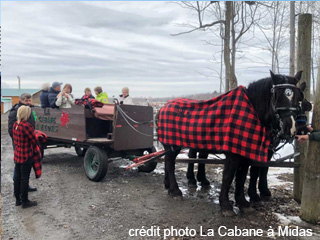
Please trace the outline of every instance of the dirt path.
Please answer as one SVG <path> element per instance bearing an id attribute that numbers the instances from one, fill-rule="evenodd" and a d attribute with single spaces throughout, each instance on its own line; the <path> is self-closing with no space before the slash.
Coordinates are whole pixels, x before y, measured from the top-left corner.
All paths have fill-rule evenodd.
<path id="1" fill-rule="evenodd" d="M 259 229 L 268 230 L 270 225 L 276 229 L 280 224 L 273 212 L 278 212 L 285 215 L 297 216 L 299 208 L 290 197 L 291 189 L 285 186 L 280 186 L 271 190 L 277 196 L 270 202 L 266 202 L 263 206 L 257 207 L 255 212 L 246 216 L 240 215 L 233 218 L 223 218 L 219 212 L 218 197 L 221 179 L 221 166 L 209 167 L 208 175 L 212 185 L 210 189 L 188 189 L 186 185 L 185 170 L 187 165 L 177 164 L 177 177 L 184 194 L 184 201 L 176 201 L 168 197 L 163 185 L 163 164 L 159 164 L 155 172 L 149 174 L 132 171 L 126 171 L 119 166 L 128 164 L 126 160 L 111 164 L 106 178 L 100 183 L 91 182 L 85 176 L 82 164 L 82 159 L 75 154 L 74 149 L 56 149 L 46 150 L 43 162 L 43 177 L 39 180 L 35 180 L 32 171 L 31 185 L 36 186 L 38 191 L 30 194 L 30 199 L 38 201 L 38 206 L 30 209 L 23 209 L 14 206 L 12 174 L 13 174 L 13 153 L 10 139 L 5 128 L 6 124 L 2 119 L 1 135 L 2 209 L 2 239 L 40 239 L 60 240 L 103 239 L 129 239 L 129 230 L 137 228 L 159 226 L 161 230 L 172 227 L 179 229 L 192 228 L 199 230 L 201 225 L 204 229 L 215 229 L 215 239 L 234 239 L 234 237 L 218 237 L 217 230 L 220 226 Z M 319 227 L 306 225 L 306 229 L 312 227 L 313 231 L 319 233 Z M 194 239 L 211 239 L 207 237 L 199 237 L 199 231 Z M 299 239 L 295 237 L 279 237 L 276 239 Z M 238 237 L 236 239 L 253 239 L 253 238 Z M 192 239 L 187 237 L 174 239 Z M 258 239 L 270 239 L 265 236 Z M 143 239 L 138 236 L 132 239 Z M 152 239 L 162 239 L 162 237 L 156 237 Z M 318 239 L 319 235 L 313 238 Z"/>

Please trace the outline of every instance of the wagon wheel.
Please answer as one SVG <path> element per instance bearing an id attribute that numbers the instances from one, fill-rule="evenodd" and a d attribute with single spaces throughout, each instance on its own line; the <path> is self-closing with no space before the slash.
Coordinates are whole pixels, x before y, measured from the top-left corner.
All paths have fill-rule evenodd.
<path id="1" fill-rule="evenodd" d="M 86 175 L 90 180 L 97 182 L 101 181 L 105 176 L 107 172 L 108 166 L 108 158 L 107 154 L 104 150 L 97 147 L 90 147 L 86 152 L 84 158 L 84 167 Z"/>
<path id="2" fill-rule="evenodd" d="M 138 169 L 139 171 L 149 173 L 153 171 L 156 167 L 157 166 L 157 162 L 155 161 L 151 161 L 153 162 L 148 162 L 143 165 L 139 166 Z M 151 153 L 156 152 L 156 148 L 154 146 L 150 149 L 144 150 L 142 155 L 145 155 Z"/>
<path id="3" fill-rule="evenodd" d="M 85 154 L 87 150 L 87 148 L 84 148 L 79 146 L 75 146 L 75 150 L 78 156 L 81 157 L 85 156 Z"/>

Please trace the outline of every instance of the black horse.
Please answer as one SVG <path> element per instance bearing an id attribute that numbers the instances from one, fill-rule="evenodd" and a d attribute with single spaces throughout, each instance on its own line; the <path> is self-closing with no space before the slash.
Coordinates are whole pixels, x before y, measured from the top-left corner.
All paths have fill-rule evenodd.
<path id="1" fill-rule="evenodd" d="M 269 167 L 264 167 L 250 166 L 250 178 L 248 192 L 249 197 L 251 202 L 258 202 L 263 199 L 267 200 L 271 197 L 271 193 L 268 187 L 268 183 L 267 176 Z M 304 112 L 311 111 L 312 107 L 311 103 L 307 101 L 304 97 L 304 92 L 306 89 L 306 83 L 302 83 L 300 86 L 301 94 L 299 99 L 300 101 L 300 107 L 297 113 L 296 124 L 296 134 L 299 135 L 303 134 L 307 134 L 308 130 L 306 127 L 307 125 L 307 118 Z M 274 149 L 278 146 L 280 142 L 280 138 L 275 138 L 271 144 L 274 147 L 269 149 L 268 154 L 268 160 L 270 160 L 274 153 Z M 258 195 L 257 190 L 257 184 L 259 178 L 258 188 L 261 195 Z"/>
<path id="2" fill-rule="evenodd" d="M 262 125 L 273 138 L 287 138 L 292 137 L 295 133 L 295 112 L 299 105 L 300 93 L 300 89 L 295 87 L 298 82 L 301 78 L 301 72 L 299 72 L 293 77 L 281 75 L 276 75 L 271 72 L 271 77 L 259 80 L 250 84 L 246 90 L 246 93 L 256 112 Z M 250 203 L 245 199 L 244 188 L 246 177 L 250 163 L 249 159 L 230 152 L 222 152 L 226 155 L 226 159 L 223 172 L 223 180 L 219 200 L 223 215 L 227 216 L 234 215 L 233 207 L 229 200 L 229 190 L 235 176 L 236 183 L 235 196 L 236 203 L 243 212 L 250 207 Z M 165 188 L 168 189 L 168 194 L 175 198 L 182 198 L 182 193 L 178 186 L 175 176 L 175 160 L 181 149 L 181 146 L 163 144 L 166 151 L 168 151 L 165 157 Z M 161 122 L 161 111 L 160 109 L 159 120 Z"/>

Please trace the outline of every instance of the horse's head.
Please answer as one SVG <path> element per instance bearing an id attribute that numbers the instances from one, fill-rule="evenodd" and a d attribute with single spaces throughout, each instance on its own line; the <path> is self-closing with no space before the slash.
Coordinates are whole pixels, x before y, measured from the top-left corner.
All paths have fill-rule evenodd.
<path id="1" fill-rule="evenodd" d="M 303 92 L 307 86 L 303 83 L 300 88 L 296 87 L 301 78 L 302 71 L 299 72 L 293 77 L 282 75 L 278 75 L 270 71 L 272 81 L 271 98 L 271 105 L 276 118 L 274 129 L 277 133 L 277 137 L 283 140 L 292 141 L 294 136 L 296 132 L 296 120 L 297 116 L 301 111 L 301 106 L 305 99 Z"/>

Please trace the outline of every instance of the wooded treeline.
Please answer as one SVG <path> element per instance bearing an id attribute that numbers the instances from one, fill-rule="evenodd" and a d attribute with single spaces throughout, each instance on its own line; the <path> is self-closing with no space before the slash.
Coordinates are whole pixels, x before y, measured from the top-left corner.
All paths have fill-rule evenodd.
<path id="1" fill-rule="evenodd" d="M 190 14 L 190 21 L 181 25 L 181 32 L 172 34 L 174 36 L 185 34 L 201 30 L 210 32 L 213 35 L 208 39 L 204 39 L 205 43 L 221 47 L 221 51 L 213 53 L 213 64 L 219 65 L 219 71 L 213 70 L 211 76 L 220 79 L 220 93 L 230 90 L 238 85 L 237 70 L 237 62 L 249 64 L 253 62 L 268 66 L 273 72 L 292 75 L 297 71 L 296 66 L 297 62 L 296 57 L 297 26 L 298 16 L 305 13 L 309 13 L 313 15 L 311 70 L 311 95 L 315 90 L 315 86 L 319 65 L 320 37 L 320 2 L 294 2 L 285 1 L 275 2 L 253 1 L 241 1 L 237 2 L 225 1 L 207 1 L 201 2 L 198 1 L 194 2 L 181 2 L 177 3 Z M 257 50 L 257 54 L 252 60 L 252 53 L 249 59 L 247 52 Z M 255 41 L 259 33 L 259 42 Z M 258 52 L 263 54 L 259 56 Z"/>

